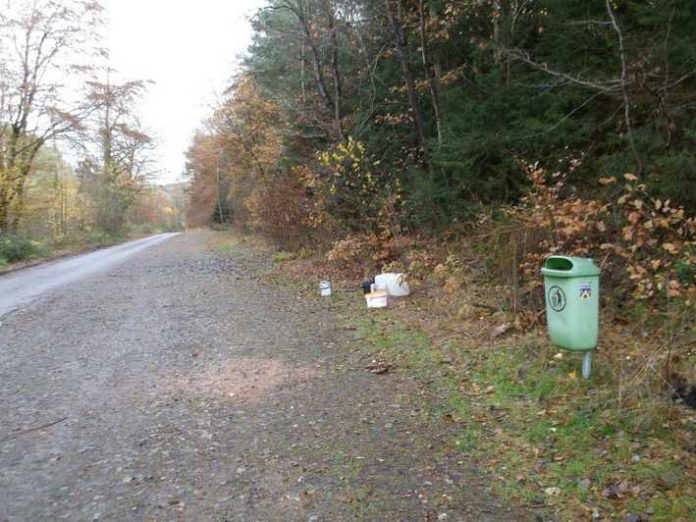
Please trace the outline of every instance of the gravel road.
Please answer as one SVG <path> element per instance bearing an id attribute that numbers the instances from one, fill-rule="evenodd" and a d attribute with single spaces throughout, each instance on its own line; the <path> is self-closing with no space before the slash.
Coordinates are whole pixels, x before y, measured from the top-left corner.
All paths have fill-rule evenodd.
<path id="1" fill-rule="evenodd" d="M 398 374 L 377 375 L 367 372 L 348 331 L 337 328 L 322 299 L 301 299 L 290 291 L 264 285 L 239 267 L 266 261 L 216 253 L 212 248 L 219 236 L 211 232 L 191 232 L 145 248 L 108 269 L 58 288 L 31 304 L 0 319 L 0 521 L 172 520 L 176 521 L 513 520 L 528 518 L 497 500 L 479 470 L 447 448 L 451 427 L 434 423 L 422 405 L 416 385 Z"/>
<path id="2" fill-rule="evenodd" d="M 0 278 L 0 318 L 8 313 L 26 306 L 39 297 L 46 293 L 69 284 L 91 274 L 106 270 L 142 250 L 173 237 L 177 233 L 165 233 L 98 250 L 91 253 L 45 263 L 11 273 Z"/>

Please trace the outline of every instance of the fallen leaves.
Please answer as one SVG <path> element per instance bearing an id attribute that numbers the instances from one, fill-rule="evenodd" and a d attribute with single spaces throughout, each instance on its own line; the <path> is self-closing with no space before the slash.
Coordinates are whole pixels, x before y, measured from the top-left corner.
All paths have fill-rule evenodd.
<path id="1" fill-rule="evenodd" d="M 632 485 L 627 481 L 616 481 L 612 482 L 601 491 L 601 496 L 608 499 L 621 499 L 628 496 L 637 496 L 641 491 L 640 485 Z"/>
<path id="2" fill-rule="evenodd" d="M 544 493 L 548 496 L 557 496 L 561 494 L 561 489 L 557 487 L 549 487 L 544 489 Z"/>
<path id="3" fill-rule="evenodd" d="M 636 225 L 640 220 L 642 215 L 638 212 L 630 212 L 627 218 L 628 222 L 632 224 L 632 225 Z"/>
<path id="4" fill-rule="evenodd" d="M 365 370 L 378 375 L 385 374 L 391 370 L 393 366 L 392 364 L 381 360 L 372 360 L 369 364 L 365 366 Z"/>
<path id="5" fill-rule="evenodd" d="M 501 336 L 508 332 L 512 327 L 513 325 L 510 323 L 506 322 L 499 325 L 492 330 L 491 335 L 492 338 L 496 338 Z"/>
<path id="6" fill-rule="evenodd" d="M 460 422 L 461 419 L 455 415 L 450 413 L 448 413 L 443 415 L 443 420 L 444 420 L 449 423 L 456 423 Z"/>

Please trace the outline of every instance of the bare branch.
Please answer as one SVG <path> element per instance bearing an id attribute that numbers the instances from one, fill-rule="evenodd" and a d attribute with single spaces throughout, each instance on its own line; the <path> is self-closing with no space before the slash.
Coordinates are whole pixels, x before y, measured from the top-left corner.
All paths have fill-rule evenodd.
<path id="1" fill-rule="evenodd" d="M 513 49 L 501 48 L 502 52 L 506 53 L 512 58 L 527 64 L 536 69 L 544 72 L 573 84 L 610 94 L 614 94 L 620 92 L 621 86 L 621 80 L 592 81 L 576 77 L 571 75 L 551 68 L 545 63 L 540 63 L 532 60 L 528 52 L 521 49 Z"/>
<path id="2" fill-rule="evenodd" d="M 638 175 L 643 171 L 642 162 L 635 143 L 631 120 L 630 105 L 630 101 L 628 93 L 627 78 L 627 72 L 626 53 L 624 43 L 623 35 L 610 4 L 610 0 L 605 0 L 607 11 L 611 20 L 612 26 L 617 34 L 619 45 L 619 50 L 621 65 L 621 80 L 620 84 L 624 107 L 624 114 L 629 142 L 630 147 L 637 164 Z"/>
<path id="3" fill-rule="evenodd" d="M 569 112 L 555 124 L 541 132 L 524 136 L 522 138 L 526 139 L 543 135 L 548 133 L 556 129 L 566 121 L 596 98 L 603 94 L 600 92 L 595 93 Z"/>

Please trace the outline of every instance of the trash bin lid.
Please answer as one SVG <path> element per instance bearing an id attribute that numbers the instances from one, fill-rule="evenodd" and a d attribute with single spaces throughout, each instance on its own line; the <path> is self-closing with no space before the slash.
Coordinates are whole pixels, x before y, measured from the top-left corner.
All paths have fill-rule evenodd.
<path id="1" fill-rule="evenodd" d="M 541 271 L 543 275 L 564 278 L 573 277 L 596 276 L 600 275 L 600 268 L 594 264 L 593 260 L 588 258 L 575 257 L 571 256 L 551 256 L 547 258 Z"/>

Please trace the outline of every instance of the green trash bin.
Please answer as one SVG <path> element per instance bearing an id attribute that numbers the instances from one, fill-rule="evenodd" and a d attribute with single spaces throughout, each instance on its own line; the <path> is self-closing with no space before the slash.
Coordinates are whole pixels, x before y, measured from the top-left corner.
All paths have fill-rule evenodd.
<path id="1" fill-rule="evenodd" d="M 556 346 L 570 351 L 587 352 L 597 347 L 599 318 L 599 280 L 600 270 L 591 259 L 577 257 L 551 256 L 546 261 L 541 271 L 544 277 L 547 322 L 550 339 Z"/>

